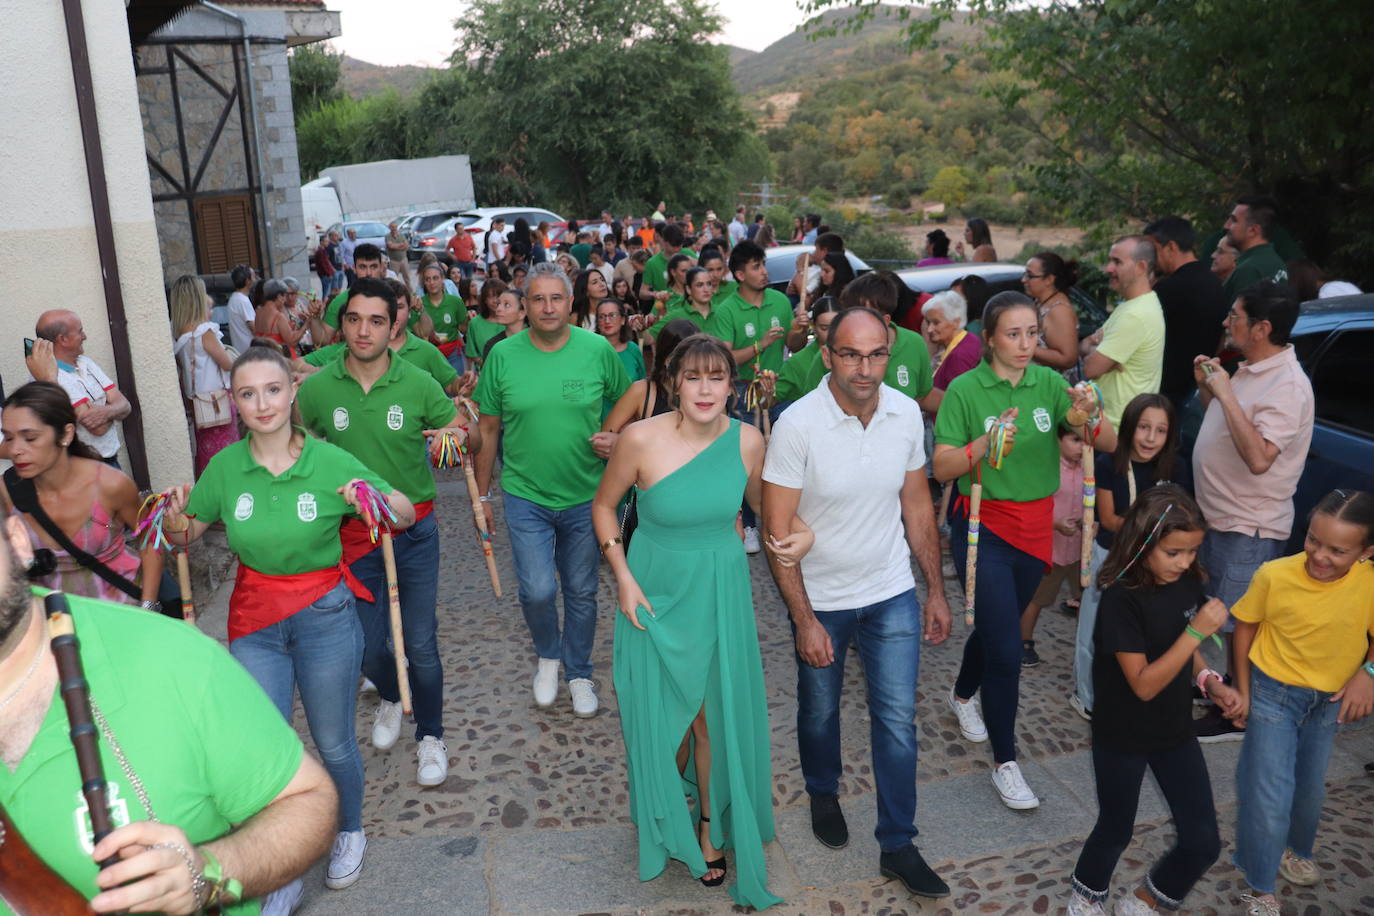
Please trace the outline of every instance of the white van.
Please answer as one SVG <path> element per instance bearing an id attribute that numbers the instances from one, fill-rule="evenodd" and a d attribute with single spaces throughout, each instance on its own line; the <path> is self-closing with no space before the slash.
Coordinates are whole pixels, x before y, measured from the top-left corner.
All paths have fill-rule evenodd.
<path id="1" fill-rule="evenodd" d="M 342 213 L 338 197 L 330 179 L 324 178 L 309 183 L 301 187 L 301 198 L 307 247 L 307 251 L 313 252 L 318 245 L 320 235 L 330 226 L 342 221 Z"/>

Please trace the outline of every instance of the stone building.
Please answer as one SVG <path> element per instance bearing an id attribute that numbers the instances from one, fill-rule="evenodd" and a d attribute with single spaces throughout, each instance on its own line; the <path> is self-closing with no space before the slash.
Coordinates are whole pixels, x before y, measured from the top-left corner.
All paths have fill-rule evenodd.
<path id="1" fill-rule="evenodd" d="M 309 276 L 287 55 L 287 48 L 339 35 L 339 14 L 327 10 L 322 0 L 227 0 L 222 4 L 188 3 L 175 17 L 145 37 L 134 36 L 138 94 L 165 285 L 184 274 L 222 274 L 238 263 L 252 264 L 270 276 Z"/>

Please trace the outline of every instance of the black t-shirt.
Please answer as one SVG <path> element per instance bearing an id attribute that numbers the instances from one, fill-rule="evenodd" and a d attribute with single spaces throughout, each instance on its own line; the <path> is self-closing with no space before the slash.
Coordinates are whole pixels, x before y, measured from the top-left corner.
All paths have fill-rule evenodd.
<path id="1" fill-rule="evenodd" d="M 1114 455 L 1110 453 L 1097 453 L 1095 460 L 1096 487 L 1099 494 L 1108 491 L 1112 492 L 1114 514 L 1124 517 L 1131 504 L 1129 483 L 1125 475 L 1116 472 Z M 1156 480 L 1156 462 L 1131 462 L 1132 473 L 1136 481 L 1136 497 L 1158 483 L 1171 482 L 1179 485 L 1191 494 L 1192 490 L 1191 472 L 1187 462 L 1176 458 L 1172 470 L 1173 481 Z M 1110 550 L 1114 540 L 1114 533 L 1098 523 L 1096 537 L 1097 544 L 1105 550 Z"/>
<path id="2" fill-rule="evenodd" d="M 1206 597 L 1201 581 L 1187 574 L 1177 582 L 1148 588 L 1109 587 L 1101 597 L 1094 636 L 1095 648 L 1093 663 L 1094 703 L 1092 725 L 1093 741 L 1127 752 L 1147 752 L 1175 747 L 1192 736 L 1192 664 L 1186 662 L 1175 677 L 1151 701 L 1143 701 L 1133 692 L 1116 657 L 1116 652 L 1143 653 L 1148 662 L 1154 662 L 1174 644 Z"/>
<path id="3" fill-rule="evenodd" d="M 1157 283 L 1154 289 L 1160 300 L 1165 320 L 1165 340 L 1160 391 L 1172 400 L 1176 408 L 1181 408 L 1184 400 L 1197 388 L 1192 368 L 1193 359 L 1199 355 L 1214 356 L 1223 330 L 1222 325 L 1230 306 L 1221 283 L 1202 261 L 1193 261 L 1184 265 Z"/>

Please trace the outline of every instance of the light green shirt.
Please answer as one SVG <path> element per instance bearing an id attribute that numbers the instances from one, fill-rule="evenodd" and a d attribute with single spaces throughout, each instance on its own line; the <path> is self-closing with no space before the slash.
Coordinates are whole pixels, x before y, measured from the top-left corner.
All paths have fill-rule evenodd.
<path id="1" fill-rule="evenodd" d="M 1103 396 L 1106 414 L 1115 429 L 1119 425 L 1124 408 L 1137 394 L 1158 392 L 1161 384 L 1165 329 L 1164 315 L 1157 294 L 1152 290 L 1142 295 L 1123 302 L 1111 313 L 1103 327 L 1103 337 L 1097 352 L 1119 364 L 1096 380 Z"/>

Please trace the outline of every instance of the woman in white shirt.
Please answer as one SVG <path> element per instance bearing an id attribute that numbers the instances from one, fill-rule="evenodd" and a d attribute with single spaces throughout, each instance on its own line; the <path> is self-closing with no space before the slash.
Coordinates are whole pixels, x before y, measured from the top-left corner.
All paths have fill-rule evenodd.
<path id="1" fill-rule="evenodd" d="M 220 401 L 228 419 L 224 423 L 195 429 L 196 450 L 194 467 L 197 478 L 213 455 L 239 438 L 237 418 L 231 398 L 227 396 L 231 360 L 220 339 L 218 326 L 210 319 L 211 300 L 200 277 L 185 275 L 174 281 L 169 296 L 171 326 L 174 337 L 173 352 L 178 362 L 183 394 L 187 400 Z"/>

